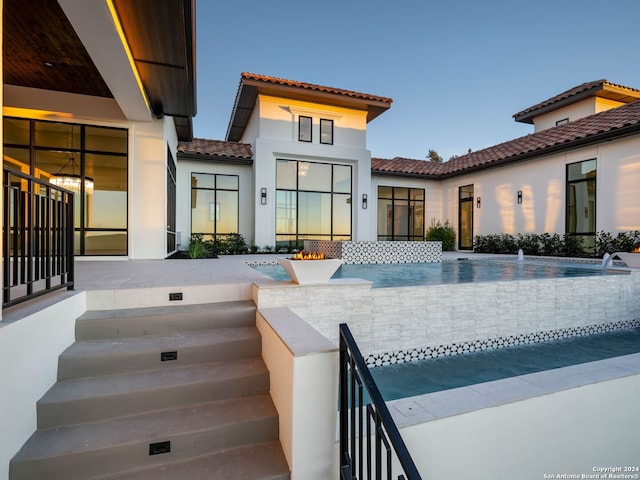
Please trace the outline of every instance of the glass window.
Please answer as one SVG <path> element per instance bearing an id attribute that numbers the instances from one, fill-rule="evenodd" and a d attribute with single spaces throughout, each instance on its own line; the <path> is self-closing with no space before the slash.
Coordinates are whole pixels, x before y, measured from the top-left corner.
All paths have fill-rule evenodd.
<path id="1" fill-rule="evenodd" d="M 305 116 L 299 116 L 299 141 L 310 142 L 312 141 L 312 118 Z"/>
<path id="2" fill-rule="evenodd" d="M 584 161 L 567 165 L 566 223 L 566 233 L 582 238 L 584 247 L 591 252 L 595 244 L 596 228 L 596 159 Z"/>
<path id="3" fill-rule="evenodd" d="M 214 239 L 217 237 L 239 232 L 239 177 L 235 175 L 212 174 L 206 173 L 192 173 L 191 180 L 191 234 L 201 234 L 206 238 Z"/>
<path id="4" fill-rule="evenodd" d="M 298 162 L 298 189 L 308 191 L 330 192 L 332 184 L 332 165 L 312 162 Z"/>
<path id="5" fill-rule="evenodd" d="M 74 216 L 75 240 L 74 251 L 76 255 L 127 255 L 128 223 L 127 217 L 128 203 L 128 131 L 123 129 L 25 119 L 17 119 L 6 117 L 4 121 L 5 131 L 5 142 L 11 145 L 25 144 L 25 149 L 9 147 L 5 143 L 4 154 L 5 165 L 74 191 Z M 95 148 L 92 154 L 89 146 L 95 146 L 95 139 L 102 139 L 100 148 Z M 35 136 L 29 136 L 32 130 Z"/>
<path id="6" fill-rule="evenodd" d="M 320 143 L 325 144 L 333 144 L 333 120 L 324 119 L 320 119 Z"/>
<path id="7" fill-rule="evenodd" d="M 289 246 L 302 248 L 304 239 L 351 239 L 351 167 L 347 165 L 337 165 L 315 162 L 277 160 L 276 219 L 276 246 Z M 292 172 L 297 172 L 296 176 L 292 178 Z"/>
<path id="8" fill-rule="evenodd" d="M 30 143 L 30 124 L 29 120 L 24 119 L 6 118 L 2 119 L 4 124 L 3 129 L 4 144 L 24 145 L 28 146 Z"/>
<path id="9" fill-rule="evenodd" d="M 377 236 L 379 240 L 412 241 L 420 241 L 424 239 L 424 200 L 425 196 L 424 189 L 417 189 L 413 188 L 378 186 Z"/>

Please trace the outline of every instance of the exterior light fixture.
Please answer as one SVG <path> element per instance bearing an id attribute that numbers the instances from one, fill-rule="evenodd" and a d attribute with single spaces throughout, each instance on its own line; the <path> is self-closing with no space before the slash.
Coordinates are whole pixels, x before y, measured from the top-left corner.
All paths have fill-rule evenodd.
<path id="1" fill-rule="evenodd" d="M 368 203 L 368 198 L 367 194 L 362 194 L 362 207 L 363 209 L 367 209 Z"/>
<path id="2" fill-rule="evenodd" d="M 265 188 L 261 188 L 261 203 L 262 205 L 266 205 L 267 203 L 267 189 Z"/>
<path id="3" fill-rule="evenodd" d="M 517 191 L 517 202 L 518 204 L 522 204 L 522 191 Z"/>
<path id="4" fill-rule="evenodd" d="M 476 199 L 476 204 L 477 208 L 481 208 L 481 198 L 479 195 Z"/>

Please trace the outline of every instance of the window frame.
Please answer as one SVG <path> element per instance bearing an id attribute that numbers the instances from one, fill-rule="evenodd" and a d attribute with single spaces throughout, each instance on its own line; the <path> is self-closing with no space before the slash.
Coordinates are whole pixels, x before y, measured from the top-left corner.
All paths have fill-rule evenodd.
<path id="1" fill-rule="evenodd" d="M 309 143 L 312 143 L 313 139 L 313 117 L 307 116 L 299 115 L 298 120 L 298 141 Z M 303 129 L 303 120 L 309 120 L 308 131 L 306 125 Z M 308 133 L 308 138 L 309 139 L 305 139 L 305 138 Z"/>
<path id="2" fill-rule="evenodd" d="M 597 178 L 598 162 L 596 157 L 584 160 L 565 164 L 565 234 L 577 237 L 586 237 L 595 241 L 597 233 Z M 589 208 L 588 213 L 593 215 L 593 231 L 578 231 L 577 226 L 572 229 L 572 218 L 577 218 L 578 214 L 577 209 L 577 204 L 571 204 L 571 191 L 575 192 L 575 186 L 581 184 L 587 184 L 587 190 L 591 183 L 593 190 L 593 206 L 588 206 L 584 208 Z M 595 162 L 594 175 L 590 177 L 585 176 L 584 178 L 570 179 L 570 169 L 575 166 L 583 164 L 589 162 Z M 572 215 L 571 208 L 575 209 Z M 585 245 L 589 249 L 589 245 Z"/>
<path id="3" fill-rule="evenodd" d="M 213 188 L 207 187 L 194 187 L 192 182 L 190 189 L 191 195 L 190 209 L 191 211 L 190 220 L 190 227 L 191 235 L 200 234 L 204 237 L 211 237 L 212 241 L 221 236 L 230 235 L 240 233 L 240 176 L 236 174 L 191 171 L 190 176 L 191 182 L 195 175 L 208 175 L 213 176 Z M 213 232 L 202 232 L 194 231 L 193 224 L 193 211 L 194 193 L 200 190 L 212 191 L 214 196 L 215 214 L 215 219 L 213 222 Z M 222 210 L 222 206 L 218 200 L 218 191 L 223 192 L 235 192 L 237 197 L 236 228 L 237 232 L 217 232 L 218 222 L 218 215 Z M 233 177 L 237 178 L 237 189 L 223 188 L 218 188 L 218 176 Z"/>
<path id="4" fill-rule="evenodd" d="M 426 233 L 425 225 L 426 209 L 426 189 L 415 187 L 382 185 L 378 185 L 377 196 L 376 200 L 378 209 L 380 206 L 380 200 L 386 200 L 391 202 L 386 204 L 391 206 L 391 233 L 387 235 L 380 234 L 379 229 L 380 225 L 376 225 L 376 236 L 378 241 L 423 241 Z M 402 235 L 396 231 L 396 203 L 398 208 L 404 204 L 400 202 L 406 202 L 407 212 L 406 226 L 407 234 Z M 414 234 L 416 213 L 416 205 L 422 205 L 422 216 L 421 221 L 422 227 L 422 231 L 421 235 Z M 422 200 L 415 200 L 412 194 L 413 191 L 418 191 L 422 193 Z M 381 195 L 380 189 L 389 189 L 389 196 Z M 401 190 L 406 190 L 406 197 L 398 195 Z M 380 216 L 380 212 L 378 212 L 378 217 Z"/>
<path id="5" fill-rule="evenodd" d="M 334 141 L 334 121 L 331 119 L 320 118 L 320 144 L 333 145 Z M 323 126 L 329 125 L 329 141 L 323 141 Z"/>

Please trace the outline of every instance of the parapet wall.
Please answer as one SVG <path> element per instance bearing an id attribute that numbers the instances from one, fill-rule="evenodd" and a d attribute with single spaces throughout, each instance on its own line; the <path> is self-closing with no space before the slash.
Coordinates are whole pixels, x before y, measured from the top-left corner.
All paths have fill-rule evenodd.
<path id="1" fill-rule="evenodd" d="M 360 242 L 348 241 L 331 241 L 305 240 L 303 250 L 313 252 L 323 252 L 327 256 L 333 258 L 342 258 L 345 264 L 378 264 L 401 263 L 436 263 L 442 261 L 442 242 L 436 241 L 421 242 L 403 241 L 364 241 Z"/>

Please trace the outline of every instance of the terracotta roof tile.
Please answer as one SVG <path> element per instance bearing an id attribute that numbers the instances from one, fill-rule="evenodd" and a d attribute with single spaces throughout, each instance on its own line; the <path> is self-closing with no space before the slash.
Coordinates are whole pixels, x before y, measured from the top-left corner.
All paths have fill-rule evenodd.
<path id="1" fill-rule="evenodd" d="M 383 173 L 403 175 L 433 176 L 437 177 L 453 175 L 475 169 L 492 166 L 542 155 L 564 148 L 568 148 L 577 142 L 597 141 L 605 135 L 625 134 L 630 127 L 633 133 L 640 133 L 640 100 L 632 103 L 596 114 L 556 127 L 545 130 L 460 156 L 443 163 L 436 163 L 424 160 L 409 159 L 397 157 L 390 160 L 372 157 L 372 171 Z"/>
<path id="2" fill-rule="evenodd" d="M 438 163 L 426 160 L 411 159 L 399 157 L 391 159 L 371 158 L 371 167 L 373 172 L 408 175 L 425 176 L 438 176 L 442 171 L 444 163 Z"/>
<path id="3" fill-rule="evenodd" d="M 523 121 L 530 124 L 530 114 L 534 112 L 545 108 L 559 102 L 570 99 L 572 97 L 578 97 L 582 94 L 594 89 L 598 91 L 602 90 L 606 87 L 613 87 L 627 92 L 634 97 L 639 97 L 640 90 L 612 83 L 604 79 L 594 81 L 586 82 L 525 109 L 513 115 L 513 118 L 517 121 Z"/>
<path id="4" fill-rule="evenodd" d="M 244 79 L 248 79 L 270 83 L 295 87 L 329 93 L 341 95 L 368 100 L 392 103 L 394 99 L 364 93 L 341 89 L 302 82 L 264 75 L 243 72 L 240 76 Z"/>
<path id="5" fill-rule="evenodd" d="M 178 153 L 208 156 L 219 158 L 243 159 L 248 160 L 253 159 L 253 153 L 249 144 L 229 141 L 214 140 L 198 138 L 194 138 L 192 142 L 178 142 Z"/>
<path id="6" fill-rule="evenodd" d="M 613 133 L 625 127 L 637 127 L 640 132 L 640 100 L 632 103 L 596 114 L 556 127 L 548 129 L 474 152 L 455 158 L 443 164 L 443 174 L 449 174 L 488 164 L 517 159 L 525 155 L 540 154 L 580 141 L 592 138 L 596 140 L 599 135 Z"/>

